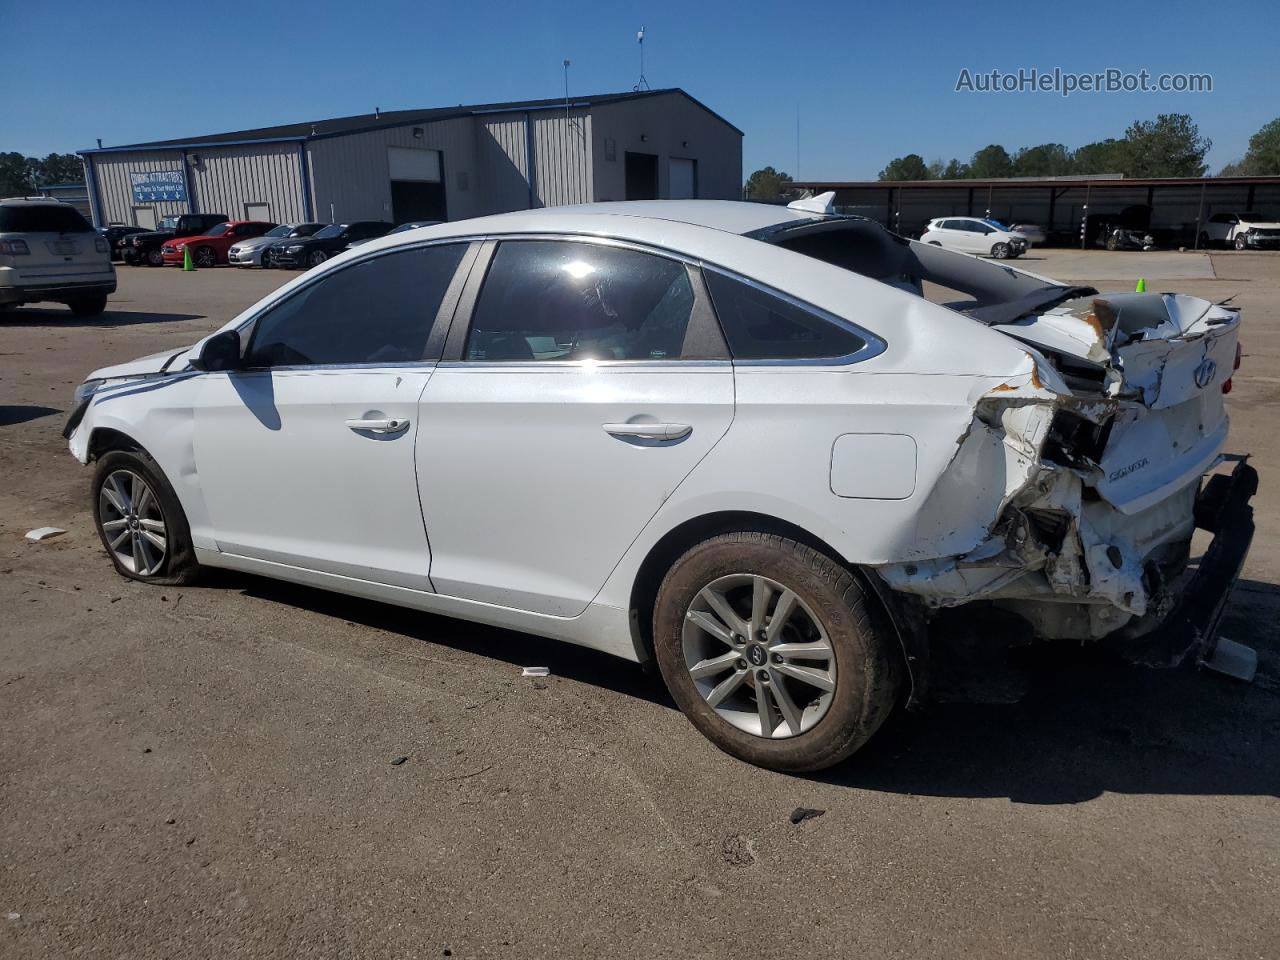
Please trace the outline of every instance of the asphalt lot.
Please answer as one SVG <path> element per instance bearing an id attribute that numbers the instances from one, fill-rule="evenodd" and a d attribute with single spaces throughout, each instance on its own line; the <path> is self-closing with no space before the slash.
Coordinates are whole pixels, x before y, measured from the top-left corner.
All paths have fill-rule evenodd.
<path id="1" fill-rule="evenodd" d="M 87 508 L 88 473 L 69 456 L 60 433 L 74 386 L 93 368 L 193 342 L 293 273 L 123 268 L 106 316 L 86 321 L 59 307 L 18 311 L 0 320 L 0 957 L 735 957 L 739 956 L 1274 958 L 1280 924 L 1280 487 L 1280 255 L 1035 252 L 1024 264 L 1036 272 L 1111 288 L 1177 289 L 1245 306 L 1244 362 L 1231 397 L 1234 450 L 1252 453 L 1262 476 L 1257 539 L 1222 632 L 1259 648 L 1262 672 L 1252 686 L 1193 670 L 1151 672 L 1088 656 L 1041 669 L 1020 705 L 946 705 L 896 720 L 864 753 L 818 779 L 758 771 L 719 753 L 687 724 L 659 687 L 626 662 L 533 638 L 240 575 L 215 575 L 193 588 L 150 588 L 116 577 L 93 532 Z M 60 539 L 29 545 L 24 531 L 47 524 L 68 529 Z M 522 664 L 550 665 L 547 681 L 521 679 Z M 826 811 L 795 826 L 788 816 L 798 805 Z"/>

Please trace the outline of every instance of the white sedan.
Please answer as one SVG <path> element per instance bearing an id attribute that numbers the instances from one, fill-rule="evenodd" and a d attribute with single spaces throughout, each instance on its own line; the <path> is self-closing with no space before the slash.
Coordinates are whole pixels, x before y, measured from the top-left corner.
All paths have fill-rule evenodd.
<path id="1" fill-rule="evenodd" d="M 285 285 L 190 348 L 96 371 L 81 388 L 66 432 L 75 458 L 95 465 L 92 512 L 106 550 L 121 575 L 153 583 L 187 582 L 202 567 L 228 567 L 568 641 L 657 666 L 675 700 L 698 729 L 726 751 L 764 767 L 796 771 L 828 767 L 864 744 L 897 704 L 925 699 L 931 643 L 947 643 L 955 613 L 987 617 L 1042 641 L 1105 642 L 1173 663 L 1189 650 L 1211 657 L 1215 624 L 1250 542 L 1254 471 L 1244 462 L 1201 483 L 1220 461 L 1228 426 L 1223 400 L 1236 356 L 1239 311 L 1171 293 L 1103 295 L 894 236 L 867 219 L 831 215 L 827 197 L 782 207 L 715 201 L 613 203 L 515 213 L 418 229 L 364 244 Z M 1192 577 L 1187 556 L 1197 523 L 1217 535 Z M 962 293 L 964 301 L 939 306 L 920 295 L 925 280 Z"/>
<path id="2" fill-rule="evenodd" d="M 931 220 L 927 225 L 920 239 L 924 243 L 959 252 L 1002 259 L 1016 258 L 1024 254 L 1030 247 L 1030 241 L 1026 236 L 996 221 L 974 217 L 948 217 Z"/>

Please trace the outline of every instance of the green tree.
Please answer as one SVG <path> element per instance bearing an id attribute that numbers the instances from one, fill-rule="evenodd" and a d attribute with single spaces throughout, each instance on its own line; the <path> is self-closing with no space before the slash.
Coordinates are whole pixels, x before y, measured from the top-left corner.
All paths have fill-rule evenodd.
<path id="1" fill-rule="evenodd" d="M 27 157 L 17 152 L 0 153 L 0 197 L 19 196 L 31 193 L 34 189 L 34 185 L 31 180 L 31 173 Z"/>
<path id="2" fill-rule="evenodd" d="M 1237 159 L 1237 160 L 1229 162 L 1222 167 L 1216 175 L 1218 177 L 1236 177 L 1248 175 L 1246 173 L 1243 159 Z"/>
<path id="3" fill-rule="evenodd" d="M 43 186 L 50 184 L 77 183 L 84 181 L 84 168 L 80 157 L 74 154 L 65 154 L 52 153 L 40 160 L 30 157 L 29 162 L 33 167 L 38 185 Z"/>
<path id="4" fill-rule="evenodd" d="M 797 192 L 790 186 L 793 179 L 789 174 L 776 170 L 771 166 L 767 166 L 752 173 L 744 187 L 746 199 L 760 201 L 770 201 L 793 198 Z"/>
<path id="5" fill-rule="evenodd" d="M 969 165 L 959 161 L 953 157 L 947 164 L 941 175 L 941 179 L 965 179 L 971 176 Z"/>
<path id="6" fill-rule="evenodd" d="M 1212 145 L 1211 139 L 1200 136 L 1198 127 L 1188 114 L 1161 114 L 1151 121 L 1137 121 L 1126 130 L 1124 151 L 1126 163 L 1123 173 L 1131 177 L 1202 177 L 1207 169 L 1204 158 Z"/>
<path id="7" fill-rule="evenodd" d="M 1050 177 L 1070 174 L 1072 170 L 1072 155 L 1063 144 L 1049 143 L 1019 149 L 1013 157 L 1014 175 L 1024 177 Z"/>
<path id="8" fill-rule="evenodd" d="M 883 181 L 922 180 L 930 179 L 930 172 L 926 163 L 920 155 L 912 153 L 892 160 L 879 174 L 879 179 Z"/>
<path id="9" fill-rule="evenodd" d="M 1109 138 L 1085 145 L 1076 149 L 1072 156 L 1072 172 L 1079 175 L 1116 174 L 1123 173 L 1128 162 L 1125 155 L 1126 145 L 1125 141 Z"/>
<path id="10" fill-rule="evenodd" d="M 1260 130 L 1251 137 L 1246 154 L 1241 162 L 1241 170 L 1244 175 L 1259 176 L 1280 175 L 1280 117 L 1264 125 Z"/>
<path id="11" fill-rule="evenodd" d="M 1008 177 L 1013 175 L 1013 161 L 1003 146 L 996 144 L 991 144 L 974 153 L 970 163 L 970 177 L 983 179 Z"/>

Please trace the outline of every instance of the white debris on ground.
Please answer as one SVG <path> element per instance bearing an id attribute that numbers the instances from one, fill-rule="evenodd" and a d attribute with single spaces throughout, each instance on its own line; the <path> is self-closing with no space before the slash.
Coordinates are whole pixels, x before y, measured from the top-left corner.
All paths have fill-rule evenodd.
<path id="1" fill-rule="evenodd" d="M 25 537 L 28 541 L 35 542 L 40 542 L 63 534 L 67 532 L 65 529 L 48 526 L 34 529 L 26 533 Z"/>
<path id="2" fill-rule="evenodd" d="M 549 667 L 542 666 L 522 667 L 522 677 L 547 677 L 550 673 Z"/>

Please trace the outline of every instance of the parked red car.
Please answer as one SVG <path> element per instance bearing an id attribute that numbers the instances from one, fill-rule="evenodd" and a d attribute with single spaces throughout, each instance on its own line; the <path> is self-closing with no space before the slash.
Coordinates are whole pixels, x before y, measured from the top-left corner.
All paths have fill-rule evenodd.
<path id="1" fill-rule="evenodd" d="M 217 224 L 201 235 L 167 241 L 161 248 L 163 263 L 171 265 L 182 265 L 185 248 L 190 247 L 193 260 L 197 267 L 210 267 L 220 263 L 227 263 L 227 252 L 231 245 L 238 241 L 253 237 L 259 237 L 277 225 L 273 223 L 256 221 L 230 221 Z"/>

